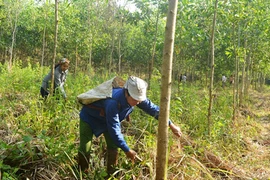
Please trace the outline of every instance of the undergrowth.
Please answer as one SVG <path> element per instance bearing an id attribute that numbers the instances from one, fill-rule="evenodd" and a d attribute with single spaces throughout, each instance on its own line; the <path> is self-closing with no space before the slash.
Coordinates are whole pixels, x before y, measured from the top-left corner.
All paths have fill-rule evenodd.
<path id="1" fill-rule="evenodd" d="M 65 89 L 68 95 L 68 101 L 58 100 L 51 96 L 46 103 L 40 99 L 39 92 L 42 78 L 49 69 L 30 66 L 23 68 L 18 64 L 13 67 L 11 74 L 4 65 L 0 65 L 0 80 L 2 84 L 0 88 L 0 134 L 1 138 L 0 145 L 0 164 L 2 179 L 24 179 L 28 178 L 43 179 L 103 179 L 106 175 L 105 156 L 106 144 L 102 136 L 94 140 L 90 162 L 91 166 L 91 172 L 84 174 L 78 170 L 76 162 L 79 138 L 78 129 L 80 105 L 76 101 L 77 95 L 109 79 L 115 75 L 85 74 L 81 73 L 75 74 L 69 73 Z M 243 119 L 239 118 L 236 123 L 232 121 L 232 90 L 228 89 L 219 89 L 213 101 L 212 121 L 210 125 L 210 134 L 208 130 L 208 123 L 207 118 L 209 98 L 207 89 L 189 84 L 181 84 L 179 89 L 176 81 L 172 90 L 170 116 L 171 120 L 180 126 L 184 135 L 189 138 L 194 144 L 182 144 L 169 130 L 169 154 L 168 179 L 220 179 L 232 176 L 231 172 L 208 166 L 205 157 L 205 152 L 210 152 L 229 162 L 239 163 L 239 159 L 248 149 L 245 138 L 257 135 L 261 127 L 254 121 L 253 117 L 247 116 Z M 132 114 L 130 123 L 123 123 L 125 137 L 130 147 L 137 152 L 142 161 L 133 164 L 125 157 L 124 153 L 120 151 L 118 176 L 122 179 L 155 179 L 156 139 L 158 121 L 145 114 L 137 108 Z M 160 77 L 154 74 L 148 96 L 154 103 L 159 104 Z"/>

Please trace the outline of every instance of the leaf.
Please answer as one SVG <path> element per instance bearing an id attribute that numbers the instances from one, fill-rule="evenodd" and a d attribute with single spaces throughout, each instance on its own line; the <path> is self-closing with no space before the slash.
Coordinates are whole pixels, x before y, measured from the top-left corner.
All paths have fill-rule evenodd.
<path id="1" fill-rule="evenodd" d="M 24 136 L 23 139 L 25 142 L 29 142 L 34 138 L 31 136 Z"/>

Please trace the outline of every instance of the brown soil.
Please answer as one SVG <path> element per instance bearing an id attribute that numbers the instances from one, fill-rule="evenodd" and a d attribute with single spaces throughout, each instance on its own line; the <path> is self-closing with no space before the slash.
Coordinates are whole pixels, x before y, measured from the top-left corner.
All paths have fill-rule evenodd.
<path id="1" fill-rule="evenodd" d="M 205 179 L 205 174 L 211 174 L 209 179 L 215 179 L 219 180 L 223 179 L 238 180 L 270 180 L 270 93 L 261 93 L 256 91 L 252 91 L 249 95 L 249 101 L 248 105 L 239 108 L 239 114 L 237 118 L 239 129 L 236 131 L 245 131 L 252 128 L 253 133 L 243 138 L 244 149 L 242 153 L 238 154 L 239 158 L 232 162 L 225 161 L 222 157 L 220 157 L 213 152 L 209 151 L 205 151 L 203 155 L 192 157 L 195 164 L 199 164 L 201 167 L 197 169 L 204 169 L 204 176 L 198 177 L 196 179 Z M 200 145 L 195 142 L 189 137 L 185 135 L 181 138 L 179 148 L 181 149 L 185 146 L 190 146 L 197 150 Z M 189 161 L 189 165 L 194 166 L 194 164 Z M 185 177 L 179 179 L 187 179 Z M 210 170 L 214 170 L 213 169 L 219 173 Z M 177 152 L 175 149 L 173 151 Z M 175 153 L 173 153 L 175 158 Z M 180 159 L 184 157 L 181 156 Z M 182 165 L 183 167 L 183 160 Z"/>
<path id="2" fill-rule="evenodd" d="M 248 143 L 248 147 L 249 151 L 245 155 L 246 161 L 242 162 L 242 167 L 249 171 L 251 175 L 252 179 L 265 180 L 270 180 L 270 93 L 262 93 L 254 91 L 249 94 L 250 100 L 250 107 L 249 111 L 250 111 L 255 115 L 255 119 L 260 125 L 258 136 L 250 138 L 246 138 L 246 142 Z"/>

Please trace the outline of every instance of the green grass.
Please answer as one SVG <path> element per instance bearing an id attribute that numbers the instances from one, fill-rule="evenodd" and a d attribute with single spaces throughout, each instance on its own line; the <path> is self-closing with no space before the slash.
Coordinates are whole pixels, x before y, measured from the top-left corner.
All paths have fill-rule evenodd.
<path id="1" fill-rule="evenodd" d="M 82 173 L 77 169 L 76 158 L 79 139 L 78 127 L 80 106 L 75 99 L 77 95 L 92 88 L 116 75 L 83 74 L 69 74 L 65 88 L 68 95 L 68 102 L 51 98 L 46 103 L 40 100 L 39 91 L 42 78 L 50 68 L 31 67 L 21 68 L 20 63 L 13 67 L 11 74 L 4 65 L 0 65 L 0 108 L 0 137 L 0 166 L 2 179 L 21 179 L 30 178 L 34 176 L 38 179 L 66 179 L 103 179 L 106 174 L 106 169 L 104 156 L 106 147 L 105 141 L 102 136 L 94 140 L 91 159 L 91 172 L 87 175 Z M 184 134 L 189 136 L 196 144 L 195 148 L 189 145 L 180 146 L 180 141 L 169 132 L 169 147 L 170 154 L 168 168 L 168 179 L 176 179 L 180 177 L 187 179 L 219 179 L 220 173 L 215 173 L 207 168 L 203 161 L 204 151 L 210 151 L 228 161 L 236 161 L 247 149 L 244 140 L 245 135 L 254 136 L 260 128 L 252 118 L 247 118 L 248 121 L 239 121 L 237 127 L 233 126 L 232 117 L 232 95 L 230 90 L 219 90 L 213 104 L 213 111 L 210 137 L 208 133 L 207 115 L 209 98 L 207 89 L 189 84 L 179 89 L 174 85 L 172 90 L 170 116 L 173 121 L 180 126 Z M 131 179 L 135 177 L 139 179 L 155 179 L 156 138 L 158 121 L 137 109 L 131 114 L 132 122 L 124 126 L 125 136 L 130 147 L 137 151 L 143 161 L 132 164 L 125 156 L 123 152 L 120 153 L 119 162 L 119 173 L 122 179 Z M 160 80 L 159 75 L 155 74 L 151 83 L 151 88 L 148 92 L 148 96 L 154 103 L 159 104 L 160 98 Z M 253 125 L 249 127 L 248 123 Z"/>

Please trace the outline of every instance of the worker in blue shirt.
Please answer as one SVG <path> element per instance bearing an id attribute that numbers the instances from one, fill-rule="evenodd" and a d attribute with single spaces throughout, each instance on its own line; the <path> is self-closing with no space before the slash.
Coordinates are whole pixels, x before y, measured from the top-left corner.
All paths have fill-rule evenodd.
<path id="1" fill-rule="evenodd" d="M 80 143 L 78 156 L 78 164 L 82 171 L 86 171 L 89 167 L 90 148 L 93 136 L 94 135 L 97 137 L 103 134 L 105 138 L 107 146 L 107 171 L 108 175 L 114 174 L 115 169 L 113 168 L 117 165 L 118 153 L 118 148 L 120 148 L 125 152 L 126 156 L 132 160 L 134 160 L 136 155 L 135 151 L 129 148 L 127 144 L 121 131 L 121 123 L 133 110 L 135 105 L 136 106 L 155 118 L 158 119 L 159 115 L 159 107 L 153 103 L 146 97 L 147 83 L 143 80 L 137 77 L 130 76 L 126 82 L 123 88 L 114 88 L 112 91 L 112 98 L 103 99 L 92 103 L 88 105 L 84 105 L 81 110 L 80 115 Z M 181 136 L 181 129 L 169 120 L 169 126 L 172 131 L 175 135 L 179 137 Z"/>
<path id="2" fill-rule="evenodd" d="M 57 88 L 58 89 L 59 89 L 61 94 L 64 99 L 68 98 L 64 89 L 64 84 L 65 84 L 68 72 L 68 70 L 70 62 L 67 58 L 64 58 L 60 60 L 58 64 L 55 65 L 54 78 L 54 94 Z M 50 88 L 49 90 L 51 78 L 52 76 L 52 72 L 50 71 L 43 79 L 40 91 L 41 95 L 45 100 L 49 94 Z"/>

